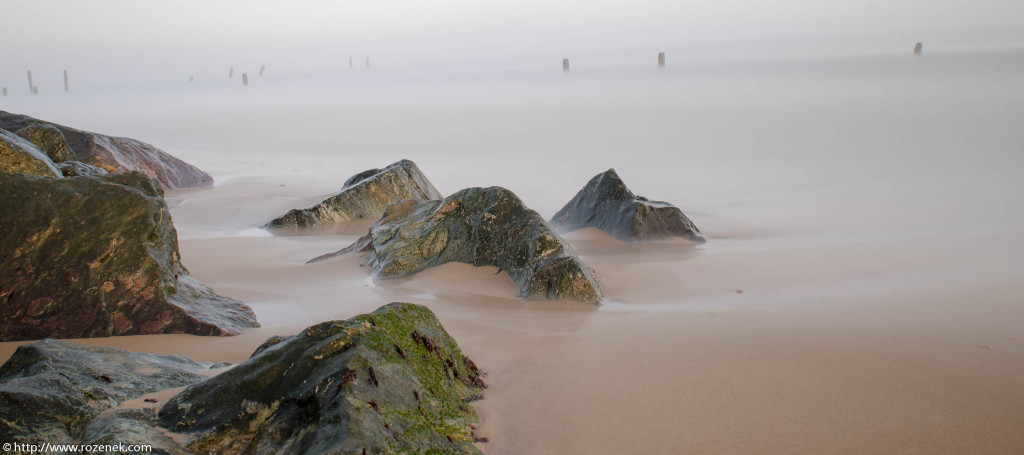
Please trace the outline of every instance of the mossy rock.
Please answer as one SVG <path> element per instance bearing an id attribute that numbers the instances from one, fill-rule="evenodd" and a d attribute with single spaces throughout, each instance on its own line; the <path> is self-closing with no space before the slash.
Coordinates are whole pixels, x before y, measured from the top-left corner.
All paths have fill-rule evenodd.
<path id="1" fill-rule="evenodd" d="M 413 162 L 408 160 L 401 160 L 382 169 L 371 169 L 354 175 L 345 182 L 340 192 L 308 208 L 291 210 L 285 214 L 272 220 L 263 227 L 272 229 L 289 228 L 304 228 L 365 219 L 374 220 L 380 217 L 390 204 L 406 200 L 420 200 L 441 199 L 441 195 Z"/>
<path id="2" fill-rule="evenodd" d="M 598 304 L 604 296 L 595 271 L 581 261 L 572 248 L 534 211 L 530 209 L 511 191 L 498 187 L 464 189 L 440 201 L 405 201 L 391 205 L 381 219 L 372 226 L 368 235 L 343 251 L 368 250 L 367 261 L 378 278 L 393 278 L 410 276 L 426 269 L 452 262 L 468 263 L 476 266 L 491 265 L 506 271 L 519 288 L 519 297 L 529 299 L 562 299 Z"/>
<path id="3" fill-rule="evenodd" d="M 22 174 L 0 174 L 0 224 L 6 229 L 0 240 L 0 334 L 1 341 L 166 333 L 188 333 L 200 335 L 231 335 L 258 324 L 251 309 L 243 303 L 220 296 L 190 276 L 180 261 L 176 233 L 160 187 L 150 178 L 138 172 L 56 179 Z"/>
<path id="4" fill-rule="evenodd" d="M 0 128 L 10 131 L 22 133 L 31 138 L 48 153 L 54 153 L 55 161 L 66 161 L 67 151 L 71 152 L 71 160 L 76 160 L 112 173 L 130 171 L 141 172 L 156 180 L 164 189 L 211 186 L 214 181 L 209 174 L 149 144 L 130 138 L 110 136 L 84 131 L 22 115 L 0 111 Z M 59 176 L 61 172 L 54 172 Z M 64 138 L 61 144 L 60 137 Z"/>
<path id="5" fill-rule="evenodd" d="M 271 340 L 250 359 L 209 380 L 189 387 L 172 399 L 159 412 L 160 425 L 170 430 L 190 434 L 189 450 L 198 453 L 318 454 L 397 454 L 401 453 L 476 454 L 470 424 L 477 421 L 477 415 L 467 402 L 478 397 L 484 385 L 477 367 L 462 352 L 428 308 L 414 304 L 392 303 L 366 315 L 315 325 L 290 338 Z"/>
<path id="6" fill-rule="evenodd" d="M 50 159 L 32 143 L 4 129 L 0 129 L 0 172 L 11 173 L 19 173 L 52 177 L 61 177 L 61 173 Z"/>
<path id="7" fill-rule="evenodd" d="M 622 241 L 637 242 L 660 240 L 675 237 L 680 237 L 699 243 L 705 242 L 704 236 L 690 219 L 677 207 L 667 202 L 655 201 L 636 195 L 628 189 L 613 168 L 594 177 L 551 219 L 551 225 L 560 231 L 567 232 L 590 227 L 595 227 Z"/>
<path id="8" fill-rule="evenodd" d="M 55 163 L 77 160 L 73 150 L 68 146 L 63 134 L 56 126 L 46 123 L 34 123 L 17 131 L 16 134 L 24 138 L 32 143 L 45 153 Z"/>

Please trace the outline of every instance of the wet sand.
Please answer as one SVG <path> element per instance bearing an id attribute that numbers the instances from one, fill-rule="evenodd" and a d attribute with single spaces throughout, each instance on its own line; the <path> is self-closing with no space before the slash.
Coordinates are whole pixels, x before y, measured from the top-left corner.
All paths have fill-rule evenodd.
<path id="1" fill-rule="evenodd" d="M 652 82 L 638 94 L 622 90 L 619 80 L 584 80 L 584 88 L 551 83 L 539 92 L 556 93 L 571 110 L 509 95 L 530 91 L 516 85 L 495 102 L 471 86 L 453 109 L 434 99 L 415 98 L 371 109 L 363 93 L 339 112 L 321 107 L 234 109 L 230 121 L 222 113 L 166 112 L 135 120 L 117 111 L 80 120 L 119 125 L 121 134 L 147 139 L 215 174 L 217 187 L 167 193 L 185 264 L 196 277 L 220 293 L 250 303 L 264 327 L 230 338 L 169 335 L 80 340 L 75 342 L 189 356 L 202 361 L 243 361 L 267 336 L 292 334 L 313 323 L 365 313 L 394 300 L 428 305 L 471 358 L 488 372 L 486 398 L 474 404 L 482 419 L 478 434 L 490 440 L 478 446 L 487 454 L 698 453 L 1016 453 L 1024 442 L 1024 266 L 1024 223 L 1018 179 L 1022 92 L 1003 79 L 985 79 L 977 69 L 935 81 L 907 68 L 880 77 L 837 81 L 822 76 L 824 63 L 795 69 L 805 86 L 784 77 L 749 78 L 750 86 L 686 75 L 678 86 Z M 602 305 L 518 300 L 508 276 L 494 268 L 451 264 L 404 279 L 374 282 L 360 256 L 348 255 L 306 265 L 308 259 L 344 247 L 357 238 L 358 230 L 275 237 L 255 228 L 289 209 L 312 203 L 333 192 L 353 173 L 400 159 L 413 158 L 444 195 L 471 185 L 507 185 L 547 218 L 593 175 L 613 166 L 637 193 L 679 204 L 710 239 L 700 246 L 682 240 L 631 246 L 589 229 L 564 236 L 600 275 L 609 299 Z M 19 343 L 0 343 L 0 358 L 6 358 Z M 404 86 L 387 96 L 422 92 Z M 392 137 L 390 123 L 409 127 Z"/>
<path id="2" fill-rule="evenodd" d="M 464 349 L 489 375 L 486 399 L 475 404 L 483 419 L 478 432 L 491 440 L 479 446 L 488 453 L 741 453 L 764 452 L 1010 453 L 1024 444 L 1024 340 L 1014 286 L 934 281 L 992 262 L 1012 239 L 988 239 L 957 248 L 947 239 L 902 243 L 897 251 L 883 241 L 835 248 L 801 248 L 782 238 L 759 237 L 765 249 L 745 247 L 762 233 L 724 221 L 704 220 L 705 232 L 734 232 L 734 238 L 719 238 L 698 246 L 682 240 L 658 244 L 625 245 L 594 229 L 568 234 L 579 254 L 600 273 L 610 299 L 601 307 L 575 303 L 519 301 L 507 276 L 493 268 L 454 264 L 432 269 L 411 278 L 374 283 L 360 257 L 350 255 L 306 265 L 305 260 L 353 241 L 355 235 L 268 236 L 257 230 L 225 235 L 216 231 L 273 217 L 291 197 L 300 198 L 312 190 L 295 181 L 284 187 L 264 179 L 238 179 L 209 190 L 189 190 L 169 193 L 184 259 L 194 275 L 222 293 L 250 302 L 264 326 L 235 337 L 219 338 L 176 335 L 121 337 L 75 341 L 149 352 L 187 355 L 202 361 L 242 361 L 269 335 L 293 333 L 321 320 L 347 318 L 395 300 L 429 305 Z M 4 357 L 16 343 L 4 343 Z"/>

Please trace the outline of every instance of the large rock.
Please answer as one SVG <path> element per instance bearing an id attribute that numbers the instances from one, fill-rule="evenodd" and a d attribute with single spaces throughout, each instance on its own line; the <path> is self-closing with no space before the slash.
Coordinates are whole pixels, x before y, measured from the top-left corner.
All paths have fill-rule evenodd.
<path id="1" fill-rule="evenodd" d="M 44 152 L 30 142 L 4 129 L 0 129 L 0 172 L 29 174 L 53 177 L 61 177 L 61 172 L 47 156 Z"/>
<path id="2" fill-rule="evenodd" d="M 217 294 L 190 276 L 180 261 L 176 234 L 159 185 L 143 174 L 136 172 L 58 179 L 0 172 L 0 225 L 5 228 L 0 240 L 0 341 L 50 338 L 65 338 L 164 333 L 188 333 L 200 335 L 231 335 L 258 324 L 250 307 Z"/>
<path id="3" fill-rule="evenodd" d="M 205 172 L 153 146 L 134 139 L 102 135 L 47 122 L 27 116 L 0 111 L 0 129 L 15 132 L 33 141 L 37 147 L 50 155 L 55 162 L 68 161 L 78 161 L 101 168 L 109 172 L 139 171 L 157 180 L 164 189 L 207 186 L 213 185 L 213 179 Z"/>
<path id="4" fill-rule="evenodd" d="M 310 207 L 303 209 L 294 209 L 266 224 L 265 228 L 301 228 L 364 219 L 374 220 L 380 217 L 390 204 L 406 200 L 422 200 L 441 199 L 441 195 L 413 162 L 408 160 L 401 160 L 382 169 L 371 169 L 355 175 L 346 181 L 340 192 Z"/>
<path id="5" fill-rule="evenodd" d="M 555 214 L 550 224 L 560 231 L 567 232 L 590 227 L 595 227 L 622 241 L 631 242 L 649 241 L 675 237 L 681 237 L 697 242 L 704 242 L 705 238 L 691 220 L 686 217 L 681 210 L 670 203 L 650 200 L 632 193 L 612 168 L 591 179 L 584 188 L 579 191 L 571 201 Z"/>
<path id="6" fill-rule="evenodd" d="M 344 251 L 362 250 L 369 251 L 367 260 L 377 277 L 390 278 L 410 276 L 423 270 L 451 262 L 469 263 L 475 266 L 490 265 L 506 271 L 519 288 L 519 297 L 530 299 L 564 299 L 598 304 L 604 297 L 595 272 L 578 258 L 572 248 L 534 211 L 526 207 L 516 195 L 503 187 L 464 189 L 440 201 L 406 201 L 390 206 L 381 219 L 371 227 L 368 236 Z"/>
<path id="7" fill-rule="evenodd" d="M 48 339 L 19 347 L 7 362 L 0 366 L 0 440 L 7 442 L 34 443 L 114 443 L 137 444 L 157 442 L 158 447 L 165 436 L 153 428 L 155 416 L 152 410 L 116 410 L 120 403 L 162 390 L 195 384 L 206 378 L 200 374 L 209 368 L 209 364 L 201 364 L 183 357 L 135 353 L 112 348 L 85 346 Z M 113 428 L 121 439 L 105 437 Z M 137 435 L 147 433 L 149 438 L 136 439 Z"/>
<path id="8" fill-rule="evenodd" d="M 323 453 L 455 453 L 476 454 L 470 424 L 478 420 L 475 412 L 466 402 L 479 398 L 483 385 L 478 368 L 462 353 L 428 308 L 416 305 L 395 303 L 345 321 L 332 321 L 313 326 L 292 337 L 268 341 L 252 358 L 209 380 L 189 387 L 173 398 L 159 411 L 159 424 L 174 431 L 188 433 L 193 438 L 187 448 L 196 453 L 318 454 Z"/>

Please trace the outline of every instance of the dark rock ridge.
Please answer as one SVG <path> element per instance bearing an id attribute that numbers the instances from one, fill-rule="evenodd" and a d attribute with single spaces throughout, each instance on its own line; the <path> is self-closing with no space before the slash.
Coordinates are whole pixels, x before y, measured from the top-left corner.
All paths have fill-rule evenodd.
<path id="1" fill-rule="evenodd" d="M 310 207 L 303 209 L 294 209 L 266 224 L 265 228 L 301 228 L 364 219 L 373 220 L 379 218 L 390 204 L 406 200 L 422 200 L 441 199 L 441 195 L 413 162 L 408 160 L 401 160 L 382 169 L 372 169 L 356 174 L 347 180 L 340 192 Z"/>
<path id="2" fill-rule="evenodd" d="M 691 220 L 686 217 L 680 209 L 667 202 L 655 201 L 634 194 L 625 185 L 613 168 L 592 178 L 577 194 L 573 199 L 554 215 L 550 224 L 560 231 L 567 232 L 590 227 L 595 227 L 622 241 L 631 242 L 649 241 L 675 237 L 681 237 L 697 242 L 704 242 L 705 238 Z"/>
<path id="3" fill-rule="evenodd" d="M 476 365 L 462 353 L 428 308 L 414 304 L 391 303 L 367 315 L 315 325 L 292 337 L 272 341 L 269 347 L 261 347 L 253 357 L 216 377 L 188 388 L 172 399 L 159 411 L 159 424 L 174 431 L 190 433 L 193 438 L 187 448 L 198 453 L 249 453 L 272 454 L 314 453 L 438 453 L 477 454 L 469 424 L 477 422 L 477 414 L 466 402 L 478 397 L 484 385 Z"/>
<path id="4" fill-rule="evenodd" d="M 175 443 L 146 422 L 155 423 L 155 412 L 144 409 L 122 410 L 115 409 L 120 403 L 165 389 L 195 384 L 205 379 L 201 374 L 208 366 L 183 357 L 135 353 L 112 348 L 85 346 L 47 339 L 22 346 L 0 367 L 0 441 L 38 443 L 111 443 L 139 444 L 152 442 L 158 447 Z M 130 439 L 115 439 L 107 436 L 114 428 L 120 436 L 134 436 Z M 149 433 L 148 438 L 141 440 L 134 438 L 137 433 Z"/>
<path id="5" fill-rule="evenodd" d="M 139 172 L 65 178 L 51 178 L 0 172 L 0 225 L 5 228 L 0 240 L 0 341 L 52 338 L 65 338 L 164 333 L 188 333 L 200 335 L 233 335 L 248 327 L 259 326 L 251 309 L 240 302 L 220 296 L 190 276 L 180 261 L 176 234 L 159 185 Z"/>
<path id="6" fill-rule="evenodd" d="M 77 161 L 65 161 L 56 164 L 57 168 L 60 170 L 64 177 L 70 177 L 92 175 L 101 175 L 108 174 L 108 172 L 101 168 Z"/>
<path id="7" fill-rule="evenodd" d="M 0 129 L 16 133 L 31 142 L 54 162 L 77 161 L 103 169 L 109 172 L 139 171 L 157 180 L 164 189 L 207 186 L 213 185 L 213 179 L 205 172 L 153 146 L 134 139 L 102 135 L 47 122 L 27 116 L 0 111 Z M 7 167 L 0 162 L 0 171 Z M 24 172 L 15 170 L 6 172 Z"/>
<path id="8" fill-rule="evenodd" d="M 479 369 L 462 352 L 428 308 L 414 304 L 393 303 L 367 315 L 315 325 L 292 337 L 274 337 L 248 360 L 206 380 L 218 364 L 198 363 L 184 357 L 147 354 L 47 340 L 20 347 L 0 369 L 0 438 L 4 441 L 38 441 L 86 444 L 151 444 L 155 453 L 363 454 L 422 453 L 478 454 L 470 425 L 479 419 L 467 402 L 480 399 L 484 386 Z M 139 402 L 150 393 L 187 386 L 167 402 L 141 408 L 124 403 L 127 399 Z M 168 432 L 179 432 L 173 440 Z"/>
<path id="9" fill-rule="evenodd" d="M 391 205 L 379 221 L 371 227 L 368 236 L 342 252 L 358 250 L 369 251 L 367 261 L 378 278 L 392 278 L 409 276 L 431 267 L 453 262 L 469 263 L 475 266 L 490 265 L 506 271 L 519 288 L 519 297 L 530 299 L 564 299 L 598 304 L 604 297 L 595 272 L 578 258 L 573 249 L 534 211 L 526 207 L 515 194 L 503 187 L 464 189 L 440 201 L 405 201 Z"/>

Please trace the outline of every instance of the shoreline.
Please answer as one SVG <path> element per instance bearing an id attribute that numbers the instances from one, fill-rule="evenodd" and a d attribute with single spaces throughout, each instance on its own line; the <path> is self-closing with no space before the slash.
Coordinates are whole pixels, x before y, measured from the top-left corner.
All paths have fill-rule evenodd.
<path id="1" fill-rule="evenodd" d="M 580 256 L 600 273 L 610 299 L 603 305 L 518 300 L 509 277 L 493 268 L 450 263 L 407 278 L 373 283 L 358 254 L 306 265 L 305 260 L 347 244 L 355 235 L 273 236 L 240 234 L 310 190 L 296 183 L 278 187 L 275 178 L 230 181 L 211 189 L 168 192 L 184 263 L 196 277 L 220 293 L 250 303 L 264 327 L 233 337 L 151 335 L 67 341 L 147 352 L 185 355 L 199 361 L 242 361 L 270 335 L 290 335 L 314 323 L 351 317 L 397 300 L 428 305 L 467 354 L 489 373 L 485 399 L 474 404 L 482 419 L 477 433 L 490 439 L 479 447 L 487 453 L 734 452 L 861 452 L 1008 451 L 1024 443 L 1024 436 L 1015 431 L 1024 420 L 1024 412 L 1005 403 L 1024 403 L 1024 337 L 1010 319 L 993 316 L 1019 311 L 1008 303 L 1016 290 L 989 288 L 983 280 L 960 286 L 951 281 L 932 290 L 912 283 L 945 274 L 955 277 L 979 261 L 992 261 L 1009 239 L 986 238 L 956 248 L 945 238 L 902 243 L 895 249 L 891 241 L 822 243 L 795 247 L 785 232 L 765 232 L 711 218 L 694 220 L 708 232 L 732 232 L 698 247 L 686 243 L 624 245 L 595 230 L 566 234 Z M 967 307 L 956 302 L 973 296 L 990 299 Z M 0 357 L 7 358 L 17 343 L 0 343 Z"/>

